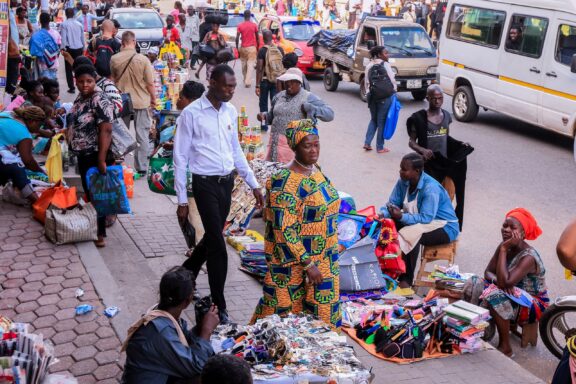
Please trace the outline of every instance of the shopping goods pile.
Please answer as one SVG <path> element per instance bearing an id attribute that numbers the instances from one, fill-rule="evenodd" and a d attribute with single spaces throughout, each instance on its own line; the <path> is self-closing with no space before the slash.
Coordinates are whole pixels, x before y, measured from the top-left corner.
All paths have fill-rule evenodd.
<path id="1" fill-rule="evenodd" d="M 346 302 L 342 304 L 344 331 L 349 335 L 371 354 L 382 359 L 398 363 L 410 363 L 426 359 L 444 357 L 483 350 L 484 346 L 479 329 L 487 326 L 485 309 L 467 303 L 457 304 L 461 306 L 448 305 L 448 299 L 438 297 L 433 293 L 422 299 L 415 298 L 409 299 L 391 294 L 384 295 L 379 298 L 367 299 L 362 298 Z"/>
<path id="2" fill-rule="evenodd" d="M 50 380 L 50 375 L 47 374 L 50 364 L 54 363 L 55 359 L 53 351 L 53 346 L 43 340 L 42 335 L 35 334 L 29 332 L 29 325 L 22 323 L 14 323 L 7 318 L 0 315 L 0 383 L 5 384 L 36 384 L 45 383 Z M 66 383 L 72 383 L 77 381 L 71 379 L 67 379 Z"/>
<path id="3" fill-rule="evenodd" d="M 168 60 L 155 62 L 154 67 L 155 74 L 154 77 L 154 85 L 156 97 L 156 110 L 171 110 L 176 109 L 176 104 L 181 88 L 188 78 L 188 73 L 186 69 L 179 68 L 177 65 L 177 58 L 175 54 L 167 53 L 163 53 L 163 57 Z"/>
<path id="4" fill-rule="evenodd" d="M 479 307 L 464 301 L 460 300 L 444 308 L 446 314 L 445 321 L 448 332 L 458 337 L 460 341 L 459 346 L 461 353 L 471 353 L 479 351 L 483 348 L 483 343 L 482 338 L 484 335 L 484 331 L 489 325 L 488 321 L 490 320 L 489 310 L 485 308 Z"/>
<path id="5" fill-rule="evenodd" d="M 451 291 L 457 293 L 462 293 L 465 284 L 468 279 L 474 275 L 470 273 L 460 273 L 458 265 L 442 266 L 435 265 L 434 270 L 429 277 L 435 280 L 435 288 L 439 290 L 446 290 Z"/>
<path id="6" fill-rule="evenodd" d="M 256 201 L 250 188 L 241 177 L 236 177 L 232 193 L 231 209 L 226 221 L 225 232 L 227 235 L 241 234 L 248 225 L 250 220 L 256 209 L 255 208 Z M 265 186 L 268 179 L 272 174 L 276 172 L 282 167 L 282 163 L 276 163 L 255 159 L 249 162 L 250 166 L 254 172 L 256 178 L 261 186 Z"/>
<path id="7" fill-rule="evenodd" d="M 370 383 L 372 379 L 371 373 L 363 367 L 346 338 L 333 331 L 324 323 L 309 316 L 290 314 L 284 318 L 274 315 L 258 320 L 253 326 L 231 325 L 220 326 L 212 337 L 212 345 L 217 353 L 233 354 L 244 359 L 251 365 L 254 383 L 266 383 L 329 382 L 356 383 Z"/>
<path id="8" fill-rule="evenodd" d="M 242 106 L 238 118 L 238 136 L 241 147 L 248 161 L 251 161 L 255 159 L 264 157 L 264 147 L 262 142 L 261 127 L 259 126 L 249 126 L 248 116 L 246 112 L 246 107 Z"/>
<path id="9" fill-rule="evenodd" d="M 348 55 L 349 50 L 354 44 L 356 36 L 356 30 L 322 30 L 317 33 L 308 41 L 307 45 L 312 46 L 317 44 L 325 47 L 333 51 L 337 51 Z"/>
<path id="10" fill-rule="evenodd" d="M 241 265 L 239 269 L 260 279 L 264 278 L 267 271 L 266 259 L 264 249 L 264 238 L 258 232 L 251 230 L 247 230 L 244 235 L 238 236 L 227 236 L 227 242 L 240 253 Z"/>

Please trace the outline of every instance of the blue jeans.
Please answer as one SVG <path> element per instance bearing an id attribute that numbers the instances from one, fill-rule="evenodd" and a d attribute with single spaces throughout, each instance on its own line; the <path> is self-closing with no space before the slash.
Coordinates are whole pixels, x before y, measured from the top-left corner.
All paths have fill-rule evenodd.
<path id="1" fill-rule="evenodd" d="M 371 116 L 371 120 L 368 126 L 365 141 L 365 145 L 370 146 L 376 133 L 377 133 L 377 141 L 376 139 L 377 150 L 381 150 L 384 149 L 385 142 L 383 134 L 385 124 L 386 124 L 387 115 L 391 105 L 391 97 L 381 101 L 373 101 L 369 102 L 369 107 Z"/>
<path id="2" fill-rule="evenodd" d="M 268 112 L 268 98 L 272 103 L 272 100 L 277 93 L 276 84 L 268 81 L 269 80 L 262 80 L 260 84 L 260 89 L 259 104 L 260 112 Z M 267 131 L 268 128 L 265 122 L 262 126 L 262 130 Z"/>

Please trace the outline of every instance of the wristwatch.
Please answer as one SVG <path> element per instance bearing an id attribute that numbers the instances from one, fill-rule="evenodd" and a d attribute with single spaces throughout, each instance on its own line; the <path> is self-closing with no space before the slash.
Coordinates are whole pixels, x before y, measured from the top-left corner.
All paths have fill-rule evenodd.
<path id="1" fill-rule="evenodd" d="M 179 203 L 178 206 L 181 207 L 188 207 L 188 203 Z"/>

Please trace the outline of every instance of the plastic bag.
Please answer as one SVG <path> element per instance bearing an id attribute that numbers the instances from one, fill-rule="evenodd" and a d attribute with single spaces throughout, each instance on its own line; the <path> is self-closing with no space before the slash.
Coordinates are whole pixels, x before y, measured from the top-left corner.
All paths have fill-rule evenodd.
<path id="1" fill-rule="evenodd" d="M 152 157 L 149 162 L 149 166 L 148 175 L 147 174 L 149 188 L 152 192 L 169 195 L 176 196 L 174 174 L 173 158 L 171 157 L 162 158 L 158 157 Z M 187 174 L 187 193 L 188 197 L 193 197 L 192 188 L 192 176 L 189 171 Z"/>
<path id="2" fill-rule="evenodd" d="M 173 138 L 175 134 L 175 126 L 171 126 L 164 129 L 160 132 L 160 136 L 159 143 L 163 143 L 173 139 Z"/>
<path id="3" fill-rule="evenodd" d="M 46 211 L 51 204 L 61 209 L 66 209 L 78 204 L 76 192 L 76 187 L 70 187 L 72 188 L 64 187 L 59 181 L 54 187 L 49 188 L 42 193 L 37 201 L 32 206 L 34 218 L 40 222 L 45 224 Z"/>
<path id="4" fill-rule="evenodd" d="M 184 223 L 180 223 L 180 226 L 186 242 L 189 249 L 193 249 L 196 245 L 196 231 L 194 227 L 187 218 Z"/>
<path id="5" fill-rule="evenodd" d="M 159 55 L 160 58 L 163 58 L 164 55 L 167 54 L 173 55 L 177 60 L 182 60 L 183 56 L 181 51 L 177 44 L 174 42 L 168 42 L 170 43 L 164 45 L 161 49 Z"/>
<path id="6" fill-rule="evenodd" d="M 41 154 L 45 149 L 49 141 L 49 139 L 47 138 L 42 138 L 39 138 L 38 142 L 34 145 L 32 152 L 34 154 Z"/>
<path id="7" fill-rule="evenodd" d="M 99 216 L 105 216 L 119 214 L 126 214 L 131 213 L 130 205 L 128 199 L 123 177 L 123 171 L 122 166 L 116 165 L 107 167 L 107 172 L 104 176 L 98 171 L 97 167 L 93 167 L 88 170 L 86 177 L 91 200 Z"/>
<path id="8" fill-rule="evenodd" d="M 128 129 L 122 119 L 115 119 L 112 125 L 112 139 L 110 149 L 112 153 L 115 158 L 120 158 L 133 151 L 137 148 L 137 144 L 136 140 L 132 137 Z"/>
<path id="9" fill-rule="evenodd" d="M 56 134 L 52 139 L 50 148 L 46 162 L 46 169 L 50 183 L 55 183 L 61 181 L 63 176 L 62 157 L 62 150 L 59 141 L 63 134 Z"/>
<path id="10" fill-rule="evenodd" d="M 384 127 L 383 134 L 385 140 L 390 140 L 393 136 L 395 132 L 400 114 L 400 110 L 402 109 L 402 106 L 398 99 L 396 94 L 392 95 L 391 105 L 388 111 L 386 122 Z"/>

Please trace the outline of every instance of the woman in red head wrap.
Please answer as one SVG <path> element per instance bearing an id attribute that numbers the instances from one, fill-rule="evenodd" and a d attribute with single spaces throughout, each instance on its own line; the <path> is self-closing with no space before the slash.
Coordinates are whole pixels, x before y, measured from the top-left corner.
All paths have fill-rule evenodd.
<path id="1" fill-rule="evenodd" d="M 535 240 L 542 232 L 532 214 L 523 208 L 516 208 L 507 214 L 501 230 L 503 241 L 497 248 L 485 271 L 484 279 L 474 279 L 470 281 L 472 292 L 482 292 L 479 298 L 482 305 L 489 308 L 499 334 L 499 342 L 498 349 L 507 356 L 512 356 L 512 349 L 509 342 L 510 322 L 521 325 L 538 321 L 549 302 L 545 280 L 545 269 L 541 258 L 537 251 L 524 240 Z M 472 303 L 479 302 L 473 297 L 468 297 Z M 479 290 L 479 285 L 484 285 Z"/>

